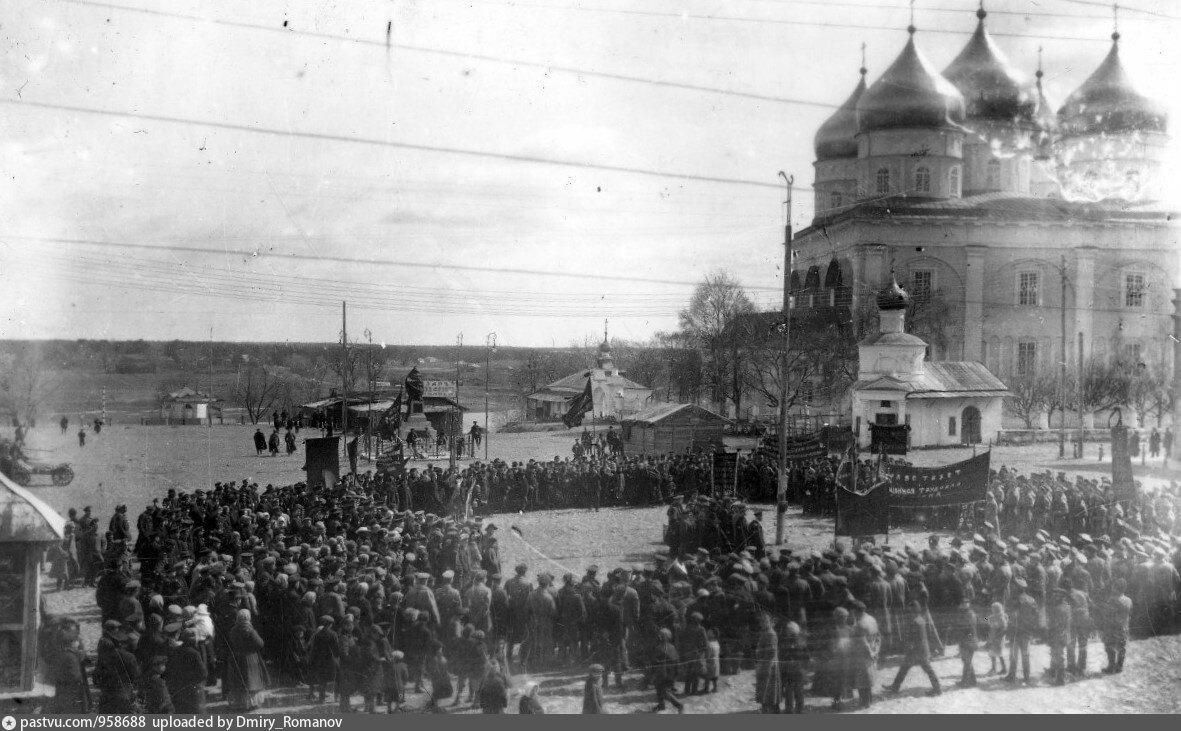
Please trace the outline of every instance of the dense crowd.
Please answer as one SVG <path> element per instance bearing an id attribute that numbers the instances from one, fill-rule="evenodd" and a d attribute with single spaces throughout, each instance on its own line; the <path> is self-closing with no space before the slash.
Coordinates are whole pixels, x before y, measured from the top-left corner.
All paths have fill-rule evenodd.
<path id="1" fill-rule="evenodd" d="M 957 512 L 959 536 L 944 548 L 934 536 L 926 549 L 836 545 L 826 552 L 767 551 L 759 511 L 750 511 L 739 495 L 706 490 L 707 456 L 625 457 L 607 455 L 546 463 L 474 465 L 464 470 L 349 477 L 326 489 L 225 482 L 193 493 L 172 491 L 145 508 L 131 527 L 125 506 L 118 507 L 101 538 L 90 509 L 70 513 L 67 538 L 51 557 L 58 581 L 94 580 L 104 628 L 93 669 L 88 668 L 75 621 L 60 617 L 46 625 L 47 656 L 59 713 L 88 711 L 93 681 L 99 712 L 203 712 L 207 688 L 217 687 L 234 711 L 256 708 L 268 687 L 307 687 L 309 701 L 325 701 L 330 689 L 341 710 L 397 710 L 410 692 L 426 692 L 431 710 L 468 700 L 488 712 L 504 712 L 515 674 L 552 670 L 586 670 L 586 712 L 603 712 L 604 692 L 631 673 L 656 695 L 657 707 L 681 707 L 680 695 L 716 691 L 718 677 L 753 667 L 761 709 L 801 711 L 805 689 L 843 704 L 855 688 L 863 705 L 872 701 L 876 669 L 892 654 L 901 660 L 893 691 L 913 664 L 924 669 L 939 693 L 930 658 L 956 646 L 964 663 L 963 684 L 975 684 L 973 652 L 986 647 L 993 670 L 1030 682 L 1029 643 L 1049 644 L 1052 682 L 1087 673 L 1091 634 L 1098 632 L 1107 655 L 1106 672 L 1120 672 L 1127 638 L 1177 629 L 1180 551 L 1171 533 L 1178 506 L 1178 488 L 1145 492 L 1129 506 L 1110 501 L 1110 485 L 1046 474 L 1017 475 L 1004 468 L 993 474 L 983 506 Z M 497 525 L 475 516 L 480 509 L 612 504 L 669 503 L 668 554 L 647 567 L 591 568 L 582 576 L 502 568 Z M 822 459 L 793 473 L 793 498 L 807 500 L 809 473 L 838 472 L 839 463 Z M 521 691 L 521 711 L 543 710 L 536 687 Z M 756 455 L 738 466 L 760 476 L 770 462 Z"/>

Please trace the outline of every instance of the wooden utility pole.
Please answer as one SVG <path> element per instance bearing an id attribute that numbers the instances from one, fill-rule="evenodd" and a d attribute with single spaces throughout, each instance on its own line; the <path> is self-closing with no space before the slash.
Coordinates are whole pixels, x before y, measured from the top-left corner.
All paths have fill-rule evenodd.
<path id="1" fill-rule="evenodd" d="M 451 445 L 449 459 L 449 465 L 455 468 L 457 461 L 458 437 L 463 434 L 462 425 L 462 412 L 459 404 L 460 390 L 460 357 L 463 341 L 463 336 L 462 332 L 457 335 L 457 351 L 455 361 L 455 407 L 453 411 L 452 428 L 450 438 Z"/>
<path id="2" fill-rule="evenodd" d="M 1066 316 L 1066 261 L 1064 253 L 1060 258 L 1060 266 L 1059 270 L 1061 286 L 1060 327 L 1061 343 L 1061 360 L 1058 381 L 1058 388 L 1060 411 L 1059 450 L 1059 459 L 1065 458 L 1065 403 L 1066 399 L 1065 386 L 1067 355 Z"/>
<path id="3" fill-rule="evenodd" d="M 1077 401 L 1079 432 L 1078 437 L 1078 445 L 1076 457 L 1081 459 L 1083 456 L 1083 449 L 1085 433 L 1085 423 L 1083 413 L 1083 407 L 1084 389 L 1085 385 L 1083 380 L 1084 376 L 1083 360 L 1084 354 L 1084 337 L 1082 332 L 1078 332 L 1078 351 L 1077 374 L 1078 381 L 1077 388 Z"/>
<path id="4" fill-rule="evenodd" d="M 780 171 L 779 176 L 783 178 L 786 184 L 784 243 L 783 290 L 782 321 L 780 325 L 782 339 L 779 370 L 781 390 L 779 400 L 778 473 L 775 545 L 783 544 L 785 529 L 785 517 L 788 486 L 787 435 L 787 404 L 789 365 L 790 331 L 790 279 L 792 263 L 792 185 L 795 177 Z"/>
<path id="5" fill-rule="evenodd" d="M 347 344 L 347 303 L 342 300 L 342 361 L 341 366 L 342 384 L 341 429 L 342 442 L 344 446 L 346 467 L 351 471 L 351 464 L 348 453 L 347 423 L 348 399 L 348 385 L 347 381 L 349 368 Z"/>

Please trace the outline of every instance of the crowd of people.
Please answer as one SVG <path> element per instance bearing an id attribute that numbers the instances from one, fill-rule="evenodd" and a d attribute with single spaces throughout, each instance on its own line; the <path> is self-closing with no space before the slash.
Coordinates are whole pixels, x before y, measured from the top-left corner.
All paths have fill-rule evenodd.
<path id="1" fill-rule="evenodd" d="M 837 542 L 826 551 L 767 550 L 760 513 L 743 502 L 774 494 L 775 466 L 760 454 L 739 461 L 738 493 L 710 490 L 708 455 L 613 456 L 608 452 L 574 459 L 352 476 L 324 489 L 225 482 L 192 493 L 172 490 L 146 507 L 131 527 L 126 506 L 119 505 L 101 538 L 90 508 L 69 514 L 67 537 L 50 558 L 60 586 L 78 578 L 94 586 L 104 628 L 91 669 L 75 621 L 65 617 L 46 622 L 46 653 L 56 712 L 205 712 L 207 690 L 217 686 L 232 711 L 258 709 L 270 687 L 306 687 L 309 702 L 326 702 L 329 691 L 341 710 L 399 711 L 409 694 L 422 693 L 432 711 L 466 701 L 489 713 L 505 712 L 515 677 L 545 671 L 586 672 L 584 711 L 598 714 L 628 675 L 655 694 L 655 709 L 683 708 L 682 697 L 717 691 L 717 678 L 753 668 L 760 710 L 801 712 L 806 693 L 866 705 L 874 699 L 877 670 L 893 655 L 900 664 L 888 691 L 897 691 L 915 664 L 926 672 L 935 694 L 943 691 L 930 659 L 957 647 L 966 687 L 976 684 L 975 652 L 986 649 L 992 671 L 1012 682 L 1033 682 L 1029 644 L 1043 642 L 1050 647 L 1049 681 L 1058 684 L 1096 669 L 1087 653 L 1097 632 L 1107 657 L 1103 672 L 1122 672 L 1127 639 L 1178 630 L 1181 552 L 1173 532 L 1181 502 L 1177 487 L 1141 491 L 1138 501 L 1115 503 L 1108 484 L 1058 475 L 994 471 L 984 503 L 956 511 L 956 536 L 947 547 L 934 535 L 925 550 Z M 591 567 L 581 576 L 502 566 L 498 526 L 479 516 L 485 511 L 668 503 L 667 552 L 651 566 Z M 807 506 L 823 475 L 841 473 L 839 461 L 824 459 L 794 466 L 790 497 Z M 546 701 L 536 687 L 520 688 L 520 712 L 542 712 Z"/>

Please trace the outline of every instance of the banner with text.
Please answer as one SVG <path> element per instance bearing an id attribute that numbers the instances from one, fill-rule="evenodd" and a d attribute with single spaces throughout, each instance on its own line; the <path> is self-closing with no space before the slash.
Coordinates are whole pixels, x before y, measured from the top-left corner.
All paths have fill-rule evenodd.
<path id="1" fill-rule="evenodd" d="M 808 461 L 825 457 L 829 452 L 817 435 L 812 435 L 802 438 L 788 439 L 786 445 L 786 461 L 791 462 Z"/>
<path id="2" fill-rule="evenodd" d="M 905 424 L 899 425 L 871 424 L 869 426 L 871 433 L 871 447 L 870 451 L 874 454 L 903 455 L 907 454 L 910 427 Z"/>
<path id="3" fill-rule="evenodd" d="M 890 507 L 895 508 L 909 508 L 957 505 L 975 502 L 984 499 L 987 489 L 990 465 L 990 451 L 964 461 L 944 466 L 927 468 L 903 466 L 889 466 L 890 494 Z"/>

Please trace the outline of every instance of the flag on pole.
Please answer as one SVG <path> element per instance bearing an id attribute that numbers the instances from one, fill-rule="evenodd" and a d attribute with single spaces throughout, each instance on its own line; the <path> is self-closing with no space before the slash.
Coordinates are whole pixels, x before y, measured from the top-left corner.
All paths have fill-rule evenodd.
<path id="1" fill-rule="evenodd" d="M 570 407 L 562 419 L 563 423 L 569 428 L 573 428 L 582 424 L 583 417 L 586 412 L 593 410 L 593 402 L 590 378 L 588 378 L 584 392 L 570 400 Z"/>

